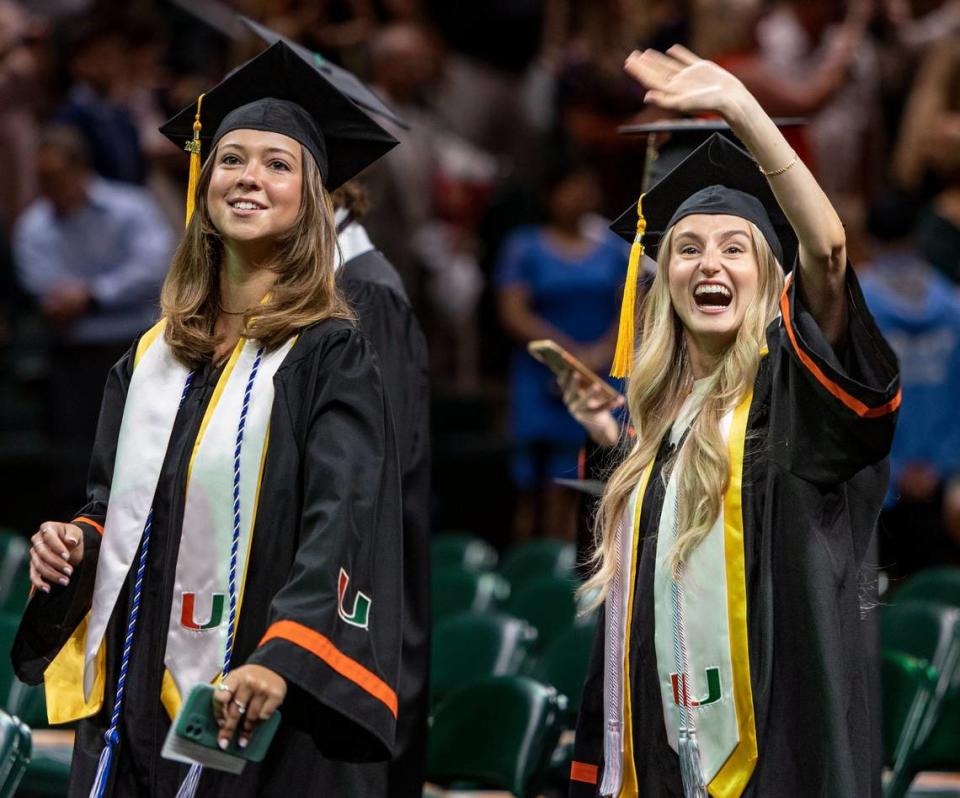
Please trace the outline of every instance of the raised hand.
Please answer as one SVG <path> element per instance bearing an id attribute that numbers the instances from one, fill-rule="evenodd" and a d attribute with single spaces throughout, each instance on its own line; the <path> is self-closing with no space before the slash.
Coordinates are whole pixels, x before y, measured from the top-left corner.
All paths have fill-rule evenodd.
<path id="1" fill-rule="evenodd" d="M 52 583 L 66 587 L 75 567 L 83 560 L 83 532 L 77 525 L 59 522 L 49 521 L 40 525 L 39 530 L 31 537 L 30 562 L 30 580 L 34 587 L 48 594 Z"/>
<path id="2" fill-rule="evenodd" d="M 667 109 L 687 113 L 709 112 L 724 115 L 731 106 L 732 101 L 746 92 L 742 83 L 734 76 L 714 63 L 700 58 L 683 46 L 674 45 L 664 53 L 650 49 L 632 52 L 625 64 L 625 70 L 635 79 L 648 88 L 644 101 Z"/>

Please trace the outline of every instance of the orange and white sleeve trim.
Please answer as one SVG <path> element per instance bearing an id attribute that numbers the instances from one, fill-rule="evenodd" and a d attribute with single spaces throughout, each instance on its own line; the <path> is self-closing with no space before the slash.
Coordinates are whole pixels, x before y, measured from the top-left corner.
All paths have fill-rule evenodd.
<path id="1" fill-rule="evenodd" d="M 788 277 L 780 301 L 780 308 L 785 328 L 793 350 L 801 362 L 824 389 L 861 418 L 877 418 L 890 414 L 899 408 L 902 396 L 900 388 L 891 399 L 879 405 L 871 406 L 854 396 L 826 374 L 804 348 L 799 343 L 792 316 L 790 297 L 790 290 L 793 280 L 793 272 Z"/>
<path id="2" fill-rule="evenodd" d="M 261 646 L 272 639 L 282 639 L 301 647 L 321 659 L 337 673 L 355 684 L 370 695 L 383 703 L 396 719 L 398 712 L 398 699 L 395 691 L 379 677 L 355 660 L 344 654 L 325 636 L 299 623 L 288 620 L 282 620 L 271 625 L 260 642 Z"/>

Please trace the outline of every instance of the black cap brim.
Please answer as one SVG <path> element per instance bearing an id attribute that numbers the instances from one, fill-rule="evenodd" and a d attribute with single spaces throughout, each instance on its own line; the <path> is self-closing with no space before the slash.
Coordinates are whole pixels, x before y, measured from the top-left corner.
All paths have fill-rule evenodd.
<path id="1" fill-rule="evenodd" d="M 270 46 L 281 40 L 302 58 L 309 63 L 331 83 L 356 104 L 368 112 L 381 116 L 403 129 L 409 129 L 409 125 L 397 116 L 372 90 L 352 73 L 326 60 L 320 55 L 267 27 L 239 14 L 240 21 L 255 35 Z"/>
<path id="2" fill-rule="evenodd" d="M 713 134 L 643 196 L 642 207 L 647 226 L 643 241 L 647 255 L 655 259 L 660 240 L 676 210 L 687 199 L 703 189 L 718 185 L 743 192 L 759 200 L 768 214 L 783 252 L 783 266 L 787 269 L 792 268 L 798 247 L 796 236 L 781 209 L 766 179 L 751 156 L 720 133 Z M 634 203 L 615 219 L 609 229 L 632 245 L 636 236 L 637 222 L 637 209 Z"/>
<path id="3" fill-rule="evenodd" d="M 201 135 L 202 155 L 206 158 L 219 124 L 231 111 L 255 101 L 270 98 L 295 102 L 315 119 L 323 134 L 328 164 L 325 188 L 332 191 L 356 175 L 399 143 L 331 82 L 326 76 L 285 43 L 278 42 L 234 71 L 203 96 L 201 111 Z M 183 109 L 160 128 L 161 133 L 181 148 L 193 138 L 193 125 L 196 109 L 195 103 Z"/>

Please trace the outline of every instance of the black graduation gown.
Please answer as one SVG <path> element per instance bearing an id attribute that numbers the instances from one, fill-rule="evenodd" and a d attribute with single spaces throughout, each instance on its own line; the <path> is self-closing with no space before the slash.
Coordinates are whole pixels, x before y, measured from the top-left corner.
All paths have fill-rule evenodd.
<path id="1" fill-rule="evenodd" d="M 849 332 L 840 356 L 829 346 L 803 302 L 795 279 L 789 284 L 784 314 L 767 328 L 768 355 L 762 359 L 747 420 L 742 496 L 749 660 L 759 759 L 742 796 L 749 798 L 867 798 L 880 796 L 879 723 L 871 623 L 864 619 L 872 575 L 863 571 L 887 484 L 887 459 L 900 398 L 897 361 L 868 313 L 852 268 L 848 267 Z M 653 596 L 656 537 L 665 491 L 662 469 L 672 452 L 666 442 L 660 449 L 643 498 L 634 605 L 629 634 L 633 745 L 639 792 L 642 798 L 682 798 L 678 757 L 667 743 L 656 659 Z M 603 766 L 603 622 L 601 618 L 577 728 L 570 798 L 596 797 Z"/>
<path id="2" fill-rule="evenodd" d="M 389 798 L 420 798 L 424 779 L 429 695 L 430 637 L 430 531 L 429 382 L 427 345 L 397 272 L 378 250 L 371 250 L 346 261 L 336 274 L 339 287 L 358 318 L 359 325 L 379 355 L 384 388 L 393 413 L 399 452 L 403 506 L 403 611 L 402 666 L 398 692 L 400 704 L 394 758 L 389 769 Z"/>
<path id="3" fill-rule="evenodd" d="M 270 423 L 270 438 L 231 665 L 258 663 L 283 675 L 289 686 L 281 724 L 264 763 L 248 766 L 239 778 L 205 769 L 197 795 L 231 797 L 311 795 L 385 796 L 388 762 L 394 743 L 400 654 L 402 553 L 400 479 L 392 417 L 386 402 L 377 356 L 363 334 L 347 321 L 328 320 L 304 329 L 274 377 L 275 394 Z M 214 389 L 220 370 L 200 368 L 175 422 L 155 497 L 152 536 L 110 790 L 114 796 L 173 796 L 188 768 L 159 756 L 170 722 L 159 700 L 183 509 L 186 469 L 204 411 Z M 28 604 L 11 654 L 18 676 L 35 684 L 90 605 L 99 536 L 92 525 L 83 523 L 86 553 L 68 588 L 53 587 L 49 595 L 37 593 Z M 91 786 L 110 716 L 135 562 L 107 629 L 107 666 L 104 704 L 97 714 L 78 723 L 69 795 L 86 796 Z M 89 502 L 78 515 L 104 523 L 118 435 L 135 347 L 110 371 L 89 475 Z M 355 584 L 372 598 L 368 630 L 345 624 L 338 617 L 337 578 L 343 566 Z M 327 637 L 335 652 L 317 646 L 309 634 L 261 641 L 280 619 Z"/>

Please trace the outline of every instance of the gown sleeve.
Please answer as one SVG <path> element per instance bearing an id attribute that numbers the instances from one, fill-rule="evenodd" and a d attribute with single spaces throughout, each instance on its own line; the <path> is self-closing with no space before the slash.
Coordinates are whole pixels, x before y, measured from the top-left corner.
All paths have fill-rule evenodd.
<path id="1" fill-rule="evenodd" d="M 272 600 L 267 631 L 247 662 L 262 665 L 281 675 L 292 688 L 287 700 L 299 690 L 317 703 L 317 728 L 327 741 L 354 759 L 386 759 L 393 748 L 398 705 L 397 692 L 402 624 L 402 555 L 400 481 L 396 445 L 376 357 L 369 342 L 356 330 L 344 330 L 321 355 L 305 436 L 302 473 L 303 507 L 297 552 L 286 582 Z"/>
<path id="2" fill-rule="evenodd" d="M 100 545 L 112 478 L 118 437 L 126 397 L 133 369 L 136 344 L 114 365 L 107 377 L 88 475 L 86 503 L 71 520 L 83 531 L 84 553 L 82 561 L 75 569 L 68 586 L 51 585 L 50 594 L 33 591 L 22 618 L 11 652 L 15 671 L 20 679 L 31 685 L 42 681 L 47 664 L 54 658 L 89 610 L 92 599 Z"/>
<path id="3" fill-rule="evenodd" d="M 602 769 L 604 720 L 603 715 L 604 693 L 603 667 L 604 663 L 605 611 L 600 609 L 592 653 L 584 685 L 576 726 L 573 759 L 569 776 L 569 798 L 594 798 L 598 795 L 600 776 Z"/>
<path id="4" fill-rule="evenodd" d="M 767 331 L 774 371 L 771 455 L 784 469 L 809 482 L 833 484 L 846 481 L 864 468 L 882 460 L 890 451 L 900 400 L 899 368 L 895 355 L 883 337 L 868 310 L 853 268 L 848 264 L 846 271 L 848 329 L 844 343 L 834 349 L 827 341 L 802 297 L 800 268 L 794 269 L 780 302 L 781 318 Z"/>

